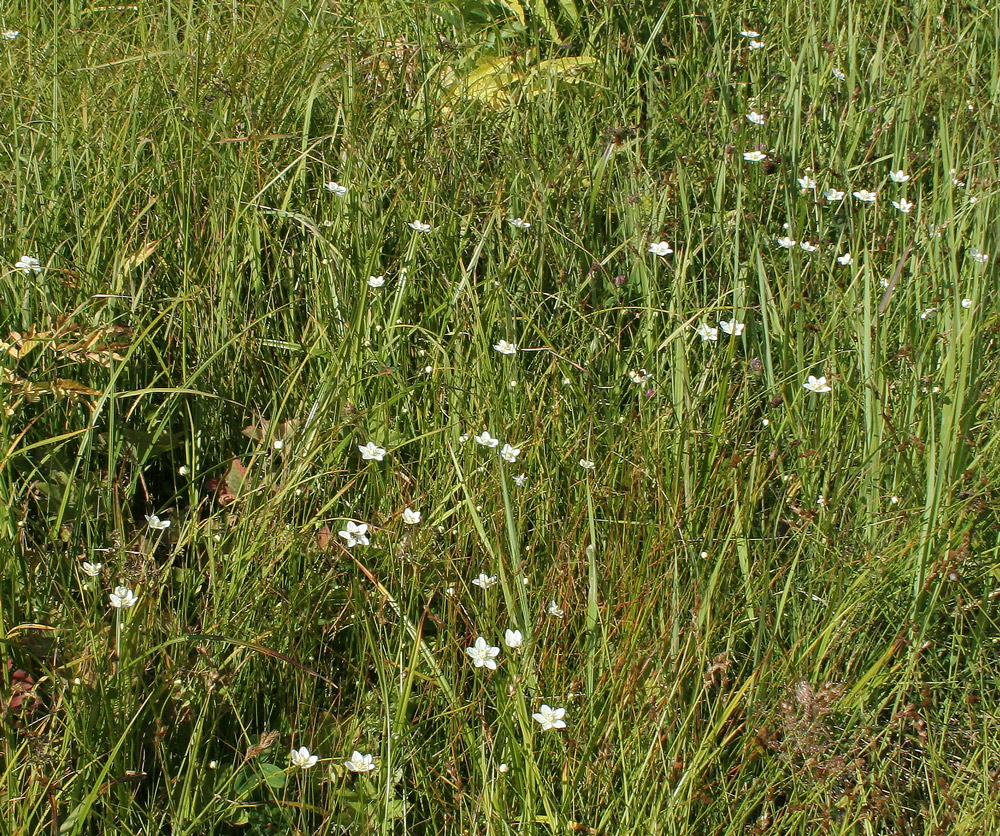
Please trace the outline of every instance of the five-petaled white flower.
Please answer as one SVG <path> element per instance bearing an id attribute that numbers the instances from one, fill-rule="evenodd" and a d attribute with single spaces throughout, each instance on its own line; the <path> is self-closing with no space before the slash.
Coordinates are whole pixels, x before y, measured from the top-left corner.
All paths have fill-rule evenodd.
<path id="1" fill-rule="evenodd" d="M 515 629 L 513 630 L 509 628 L 505 630 L 504 642 L 506 646 L 512 649 L 517 649 L 523 646 L 523 636 L 520 630 Z"/>
<path id="2" fill-rule="evenodd" d="M 641 385 L 652 379 L 652 376 L 644 367 L 637 370 L 630 370 L 628 374 L 630 380 L 634 383 Z"/>
<path id="3" fill-rule="evenodd" d="M 761 41 L 757 40 L 750 40 L 748 45 L 750 50 L 753 51 L 760 50 L 765 48 L 765 43 Z"/>
<path id="4" fill-rule="evenodd" d="M 376 445 L 373 441 L 369 441 L 366 445 L 358 447 L 363 460 L 372 460 L 381 462 L 386 454 L 386 449 Z"/>
<path id="5" fill-rule="evenodd" d="M 326 190 L 340 197 L 346 195 L 348 188 L 334 181 L 328 181 L 325 185 Z"/>
<path id="6" fill-rule="evenodd" d="M 537 712 L 532 715 L 533 719 L 537 721 L 541 726 L 542 731 L 546 731 L 552 729 L 562 729 L 566 728 L 566 724 L 563 718 L 565 715 L 565 708 L 552 708 L 546 704 L 542 704 Z"/>
<path id="7" fill-rule="evenodd" d="M 522 449 L 514 447 L 506 442 L 500 452 L 502 458 L 509 463 L 515 463 Z"/>
<path id="8" fill-rule="evenodd" d="M 811 243 L 807 241 L 802 241 L 799 245 L 802 250 L 808 253 L 813 253 L 819 251 L 819 246 Z"/>
<path id="9" fill-rule="evenodd" d="M 824 198 L 828 201 L 833 202 L 840 201 L 845 197 L 845 192 L 834 188 L 828 188 L 824 194 Z"/>
<path id="10" fill-rule="evenodd" d="M 858 200 L 865 203 L 874 203 L 877 199 L 877 192 L 862 189 L 853 192 L 853 196 Z"/>
<path id="11" fill-rule="evenodd" d="M 785 235 L 776 239 L 776 243 L 783 248 L 790 249 L 794 247 L 797 242 L 789 236 Z"/>
<path id="12" fill-rule="evenodd" d="M 853 257 L 850 252 L 846 252 L 836 258 L 838 263 L 844 266 L 850 266 L 853 262 Z"/>
<path id="13" fill-rule="evenodd" d="M 517 352 L 517 348 L 516 344 L 511 343 L 503 339 L 500 339 L 497 344 L 493 344 L 493 348 L 498 352 L 505 355 L 513 355 Z"/>
<path id="14" fill-rule="evenodd" d="M 479 636 L 476 640 L 473 646 L 466 648 L 466 651 L 472 660 L 476 668 L 485 667 L 491 670 L 496 670 L 497 666 L 496 659 L 500 652 L 500 647 L 490 646 L 484 637 Z"/>
<path id="15" fill-rule="evenodd" d="M 767 154 L 758 150 L 745 152 L 743 155 L 744 160 L 754 162 L 760 162 L 767 158 Z"/>
<path id="16" fill-rule="evenodd" d="M 797 178 L 797 181 L 801 189 L 806 190 L 815 190 L 817 186 L 817 182 L 810 174 L 805 174 L 801 177 Z"/>
<path id="17" fill-rule="evenodd" d="M 911 176 L 901 169 L 899 170 L 890 170 L 889 177 L 895 183 L 901 184 L 907 182 Z"/>
<path id="18" fill-rule="evenodd" d="M 825 376 L 815 377 L 817 376 L 809 375 L 807 380 L 803 385 L 808 391 L 816 393 L 826 393 L 831 391 L 831 386 L 828 384 Z"/>
<path id="19" fill-rule="evenodd" d="M 376 276 L 373 275 L 368 277 L 367 283 L 370 288 L 375 289 L 382 287 L 385 283 L 385 279 L 384 275 Z"/>
<path id="20" fill-rule="evenodd" d="M 349 771 L 357 773 L 365 773 L 375 770 L 376 766 L 373 762 L 373 755 L 369 754 L 362 755 L 359 751 L 355 750 L 350 759 L 344 762 L 344 765 Z"/>
<path id="21" fill-rule="evenodd" d="M 366 523 L 357 524 L 352 521 L 346 521 L 345 529 L 338 532 L 338 535 L 346 541 L 346 548 L 352 548 L 357 545 L 367 546 L 371 543 L 366 535 L 368 527 Z"/>
<path id="22" fill-rule="evenodd" d="M 721 321 L 718 323 L 723 332 L 732 336 L 740 336 L 745 328 L 745 323 L 738 321 L 735 317 L 728 321 Z"/>
<path id="23" fill-rule="evenodd" d="M 110 595 L 110 605 L 115 608 L 131 608 L 137 603 L 138 598 L 131 589 L 125 586 L 117 586 Z"/>
<path id="24" fill-rule="evenodd" d="M 514 477 L 514 482 L 517 487 L 522 487 L 526 484 L 527 476 L 524 472 Z"/>
<path id="25" fill-rule="evenodd" d="M 478 444 L 492 449 L 499 446 L 499 440 L 491 436 L 488 430 L 484 430 L 480 435 L 474 436 L 474 441 Z"/>
<path id="26" fill-rule="evenodd" d="M 905 198 L 901 198 L 898 200 L 893 200 L 892 205 L 903 213 L 909 213 L 915 204 Z"/>
<path id="27" fill-rule="evenodd" d="M 169 528 L 171 524 L 171 520 L 162 520 L 155 514 L 151 515 L 145 515 L 145 518 L 150 529 L 159 531 Z"/>
<path id="28" fill-rule="evenodd" d="M 651 243 L 649 246 L 648 252 L 658 256 L 665 257 L 673 253 L 673 251 L 669 244 L 665 241 L 661 241 L 656 243 Z"/>
<path id="29" fill-rule="evenodd" d="M 412 229 L 416 231 L 425 233 L 431 231 L 431 226 L 418 220 L 414 220 L 407 225 Z"/>
<path id="30" fill-rule="evenodd" d="M 746 114 L 746 119 L 751 123 L 758 126 L 764 125 L 765 121 L 764 115 L 752 109 L 750 112 Z"/>
<path id="31" fill-rule="evenodd" d="M 3 38 L 11 41 L 17 38 L 20 34 L 19 30 L 5 30 L 1 33 Z"/>
<path id="32" fill-rule="evenodd" d="M 402 519 L 405 525 L 414 525 L 421 522 L 421 512 L 412 509 L 408 507 L 403 510 Z"/>
<path id="33" fill-rule="evenodd" d="M 42 271 L 39 260 L 31 256 L 21 256 L 14 266 L 14 269 L 26 274 L 34 273 L 39 275 Z"/>
<path id="34" fill-rule="evenodd" d="M 963 298 L 961 301 L 961 307 L 964 309 L 969 309 L 973 306 L 974 302 L 971 298 Z"/>
<path id="35" fill-rule="evenodd" d="M 472 584 L 477 586 L 485 590 L 497 584 L 499 580 L 497 576 L 492 576 L 485 573 L 480 573 L 477 577 L 472 580 Z"/>
<path id="36" fill-rule="evenodd" d="M 760 33 L 754 30 L 750 29 L 745 29 L 747 30 L 742 30 L 739 34 L 744 37 L 748 38 L 753 39 L 759 38 Z"/>
<path id="37" fill-rule="evenodd" d="M 520 217 L 508 219 L 508 223 L 513 227 L 519 229 L 526 229 L 530 228 L 531 224 L 527 221 Z"/>
<path id="38" fill-rule="evenodd" d="M 310 750 L 304 746 L 297 749 L 292 749 L 290 756 L 292 765 L 302 769 L 308 769 L 314 766 L 319 760 L 318 756 L 310 753 Z"/>
<path id="39" fill-rule="evenodd" d="M 971 256 L 977 263 L 984 264 L 988 262 L 990 256 L 986 253 L 982 252 L 977 248 L 974 247 L 969 250 Z"/>
<path id="40" fill-rule="evenodd" d="M 718 328 L 712 326 L 707 323 L 702 323 L 696 328 L 696 333 L 701 337 L 702 341 L 718 341 Z"/>
<path id="41" fill-rule="evenodd" d="M 581 458 L 579 462 L 580 467 L 586 470 L 591 470 L 595 469 L 595 464 L 593 461 L 583 458 Z"/>
<path id="42" fill-rule="evenodd" d="M 96 577 L 100 572 L 102 568 L 102 563 L 93 563 L 86 561 L 84 561 L 81 566 L 83 573 L 91 577 Z"/>
<path id="43" fill-rule="evenodd" d="M 551 600 L 547 608 L 547 614 L 557 618 L 563 618 L 565 611 L 553 600 Z"/>

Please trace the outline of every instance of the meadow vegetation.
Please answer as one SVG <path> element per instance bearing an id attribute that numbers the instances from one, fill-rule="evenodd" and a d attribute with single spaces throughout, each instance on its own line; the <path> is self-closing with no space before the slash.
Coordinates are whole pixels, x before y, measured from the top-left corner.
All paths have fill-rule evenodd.
<path id="1" fill-rule="evenodd" d="M 1000 465 L 997 277 L 1000 5 L 972 0 L 784 0 L 750 6 L 730 0 L 434 0 L 261 0 L 253 2 L 10 0 L 0 12 L 0 400 L 0 832 L 15 834 L 739 834 L 968 834 L 1000 831 Z"/>

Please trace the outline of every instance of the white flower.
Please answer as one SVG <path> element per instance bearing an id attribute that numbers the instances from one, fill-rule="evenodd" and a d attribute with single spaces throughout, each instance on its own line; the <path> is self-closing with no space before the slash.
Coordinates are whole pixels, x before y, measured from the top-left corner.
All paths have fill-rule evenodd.
<path id="1" fill-rule="evenodd" d="M 846 75 L 843 71 L 835 67 L 831 69 L 831 73 L 834 77 L 840 81 L 846 81 Z"/>
<path id="2" fill-rule="evenodd" d="M 408 507 L 403 510 L 402 519 L 404 524 L 411 525 L 419 524 L 421 521 L 421 513 Z"/>
<path id="3" fill-rule="evenodd" d="M 296 750 L 292 748 L 290 756 L 292 765 L 302 769 L 308 769 L 314 766 L 318 761 L 318 756 L 310 753 L 310 750 L 304 746 Z"/>
<path id="4" fill-rule="evenodd" d="M 787 249 L 791 249 L 795 246 L 797 242 L 793 239 L 786 235 L 776 239 L 777 244 L 782 247 Z"/>
<path id="5" fill-rule="evenodd" d="M 579 461 L 579 466 L 586 470 L 592 470 L 595 468 L 595 464 L 593 461 L 582 458 Z"/>
<path id="6" fill-rule="evenodd" d="M 757 39 L 761 34 L 755 30 L 747 29 L 746 30 L 742 30 L 739 34 L 744 37 L 752 39 Z"/>
<path id="7" fill-rule="evenodd" d="M 280 439 L 275 439 L 272 443 L 273 449 L 279 451 L 284 448 L 284 441 Z"/>
<path id="8" fill-rule="evenodd" d="M 491 436 L 488 430 L 484 430 L 480 435 L 474 436 L 474 441 L 480 445 L 492 449 L 499 446 L 499 440 Z"/>
<path id="9" fill-rule="evenodd" d="M 972 298 L 963 298 L 961 301 L 961 307 L 965 309 L 970 309 L 974 304 Z"/>
<path id="10" fill-rule="evenodd" d="M 906 173 L 901 169 L 899 170 L 890 170 L 889 177 L 895 183 L 901 184 L 906 182 L 910 179 L 910 175 Z"/>
<path id="11" fill-rule="evenodd" d="M 845 197 L 845 192 L 834 188 L 829 188 L 824 194 L 825 200 L 833 202 L 840 201 Z"/>
<path id="12" fill-rule="evenodd" d="M 664 241 L 661 241 L 657 243 L 651 243 L 649 246 L 648 252 L 658 256 L 665 257 L 673 253 L 672 249 L 668 243 Z"/>
<path id="13" fill-rule="evenodd" d="M 425 233 L 431 231 L 431 226 L 418 220 L 414 220 L 407 225 L 411 228 L 416 231 Z"/>
<path id="14" fill-rule="evenodd" d="M 634 383 L 641 385 L 652 379 L 652 375 L 645 370 L 645 367 L 638 370 L 630 370 L 628 374 L 630 380 Z"/>
<path id="15" fill-rule="evenodd" d="M 385 283 L 385 279 L 384 275 L 376 276 L 373 275 L 368 277 L 367 283 L 370 288 L 376 289 L 382 287 Z"/>
<path id="16" fill-rule="evenodd" d="M 42 270 L 39 259 L 29 256 L 21 256 L 19 260 L 15 264 L 13 268 L 27 274 L 33 273 L 40 274 Z"/>
<path id="17" fill-rule="evenodd" d="M 819 246 L 811 243 L 807 241 L 802 241 L 799 245 L 802 250 L 808 253 L 813 253 L 819 250 Z"/>
<path id="18" fill-rule="evenodd" d="M 800 187 L 804 190 L 815 190 L 817 186 L 816 180 L 808 174 L 805 174 L 801 177 L 797 178 L 797 181 Z"/>
<path id="19" fill-rule="evenodd" d="M 102 563 L 93 563 L 84 561 L 81 566 L 83 573 L 91 577 L 96 577 L 100 572 L 102 568 Z"/>
<path id="20" fill-rule="evenodd" d="M 386 449 L 378 446 L 373 441 L 369 441 L 366 445 L 358 447 L 363 460 L 372 460 L 381 462 L 386 454 Z"/>
<path id="21" fill-rule="evenodd" d="M 495 660 L 500 652 L 500 648 L 496 647 L 490 646 L 484 637 L 479 636 L 476 640 L 473 646 L 466 648 L 466 651 L 472 660 L 476 668 L 485 667 L 491 670 L 496 670 L 497 664 Z"/>
<path id="22" fill-rule="evenodd" d="M 493 348 L 498 352 L 505 355 L 514 355 L 517 350 L 516 344 L 510 343 L 503 339 L 500 339 L 497 344 L 493 344 Z"/>
<path id="23" fill-rule="evenodd" d="M 514 477 L 513 481 L 517 487 L 522 487 L 526 484 L 527 476 L 524 472 Z"/>
<path id="24" fill-rule="evenodd" d="M 838 263 L 844 266 L 850 266 L 853 262 L 853 257 L 850 252 L 846 252 L 836 258 Z"/>
<path id="25" fill-rule="evenodd" d="M 952 184 L 958 188 L 964 188 L 966 185 L 965 181 L 957 178 L 952 178 Z"/>
<path id="26" fill-rule="evenodd" d="M 130 588 L 123 586 L 117 586 L 109 596 L 111 606 L 115 608 L 132 608 L 137 602 L 138 598 Z"/>
<path id="27" fill-rule="evenodd" d="M 359 751 L 355 750 L 350 759 L 344 762 L 344 765 L 349 771 L 357 773 L 365 773 L 376 769 L 376 765 L 373 762 L 373 755 L 369 754 L 362 755 Z"/>
<path id="28" fill-rule="evenodd" d="M 718 328 L 711 326 L 707 323 L 702 323 L 696 328 L 696 333 L 701 337 L 702 341 L 718 341 Z"/>
<path id="29" fill-rule="evenodd" d="M 17 30 L 6 30 L 1 33 L 3 38 L 11 41 L 15 39 L 19 36 L 20 32 Z"/>
<path id="30" fill-rule="evenodd" d="M 748 45 L 750 50 L 753 51 L 759 50 L 765 48 L 765 44 L 761 41 L 757 40 L 750 40 Z"/>
<path id="31" fill-rule="evenodd" d="M 348 188 L 345 186 L 339 184 L 335 181 L 328 181 L 325 185 L 326 190 L 340 197 L 346 195 Z"/>
<path id="32" fill-rule="evenodd" d="M 988 262 L 989 258 L 988 254 L 981 251 L 974 247 L 970 249 L 970 255 L 977 263 L 984 264 Z"/>
<path id="33" fill-rule="evenodd" d="M 459 436 L 458 441 L 463 444 L 468 441 L 470 437 L 468 433 L 464 433 Z"/>
<path id="34" fill-rule="evenodd" d="M 746 119 L 751 123 L 755 125 L 762 126 L 765 122 L 765 116 L 757 112 L 752 110 L 746 115 Z"/>
<path id="35" fill-rule="evenodd" d="M 563 618 L 565 611 L 560 607 L 557 604 L 554 600 L 551 600 L 547 608 L 547 614 L 557 618 Z"/>
<path id="36" fill-rule="evenodd" d="M 506 763 L 500 763 L 497 767 L 497 772 L 504 774 L 509 771 L 509 765 Z"/>
<path id="37" fill-rule="evenodd" d="M 811 392 L 818 393 L 826 393 L 831 391 L 831 386 L 828 384 L 825 376 L 816 377 L 812 375 L 809 375 L 806 383 L 802 384 L 804 388 Z"/>
<path id="38" fill-rule="evenodd" d="M 920 315 L 920 320 L 928 320 L 934 317 L 936 313 L 936 308 L 931 307 L 924 310 Z"/>
<path id="39" fill-rule="evenodd" d="M 523 218 L 518 217 L 507 220 L 512 227 L 519 229 L 527 229 L 531 226 L 530 222 L 524 220 Z"/>
<path id="40" fill-rule="evenodd" d="M 565 715 L 565 708 L 558 708 L 554 709 L 543 703 L 540 707 L 538 712 L 532 715 L 533 719 L 540 723 L 542 731 L 553 729 L 562 729 L 566 728 L 566 722 L 562 719 Z"/>
<path id="41" fill-rule="evenodd" d="M 168 520 L 161 520 L 157 515 L 153 514 L 154 515 L 145 515 L 145 518 L 150 529 L 155 530 L 164 530 L 170 527 L 172 521 Z"/>
<path id="42" fill-rule="evenodd" d="M 371 543 L 366 535 L 368 527 L 366 523 L 357 524 L 352 521 L 348 521 L 344 530 L 339 531 L 338 535 L 346 541 L 346 548 L 352 548 L 357 545 L 367 546 Z"/>
<path id="43" fill-rule="evenodd" d="M 859 201 L 867 203 L 874 203 L 877 199 L 877 192 L 874 192 L 863 189 L 853 192 L 853 196 Z"/>
<path id="44" fill-rule="evenodd" d="M 738 321 L 735 317 L 728 321 L 720 321 L 718 324 L 724 333 L 733 336 L 740 336 L 745 328 L 745 323 Z"/>
<path id="45" fill-rule="evenodd" d="M 893 200 L 892 205 L 903 213 L 909 213 L 915 204 L 905 198 L 901 198 L 898 200 Z"/>
<path id="46" fill-rule="evenodd" d="M 500 452 L 502 458 L 509 463 L 515 463 L 522 449 L 514 447 L 506 442 Z"/>
<path id="47" fill-rule="evenodd" d="M 516 630 L 506 629 L 504 639 L 505 644 L 508 648 L 515 649 L 522 647 L 523 641 L 523 636 L 520 630 Z"/>
<path id="48" fill-rule="evenodd" d="M 743 155 L 744 160 L 754 162 L 760 162 L 767 158 L 767 154 L 758 150 L 745 152 Z"/>
<path id="49" fill-rule="evenodd" d="M 477 586 L 485 590 L 497 584 L 499 580 L 497 576 L 492 576 L 485 573 L 480 573 L 477 577 L 472 580 L 472 584 Z"/>

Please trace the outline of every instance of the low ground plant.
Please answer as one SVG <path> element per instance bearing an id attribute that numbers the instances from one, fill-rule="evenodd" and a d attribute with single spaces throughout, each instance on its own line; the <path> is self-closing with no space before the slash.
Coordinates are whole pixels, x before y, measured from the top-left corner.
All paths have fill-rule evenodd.
<path id="1" fill-rule="evenodd" d="M 775 4 L 479 0 L 418 4 L 328 0 L 126 4 L 15 0 L 0 9 L 0 177 L 5 195 L 0 244 L 0 831 L 15 834 L 704 834 L 951 834 L 996 832 L 1000 799 L 1000 597 L 997 338 L 999 11 L 993 4 L 843 0 Z"/>

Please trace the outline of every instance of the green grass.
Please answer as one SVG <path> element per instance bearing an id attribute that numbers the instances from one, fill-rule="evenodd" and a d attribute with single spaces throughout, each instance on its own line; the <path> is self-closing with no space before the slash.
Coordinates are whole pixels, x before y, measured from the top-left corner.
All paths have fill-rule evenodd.
<path id="1" fill-rule="evenodd" d="M 459 0 L 434 4 L 287 2 L 110 5 L 14 0 L 0 19 L 18 37 L 0 41 L 0 167 L 0 398 L 0 797 L 8 834 L 316 834 L 976 834 L 1000 828 L 1000 595 L 997 275 L 1000 12 L 993 4 L 818 2 L 774 4 Z M 498 670 L 475 669 L 465 649 L 480 635 L 501 648 Z M 514 464 L 471 440 L 484 430 L 522 450 Z M 566 708 L 566 730 L 544 730 L 531 716 L 543 704 Z M 337 533 L 351 520 L 369 524 L 370 546 L 347 549 Z M 694 329 L 736 317 L 744 332 L 703 342 Z M 373 771 L 355 775 L 343 766 L 355 750 L 375 755 Z M 112 609 L 108 594 L 122 584 L 138 595 L 134 608 Z M 292 766 L 288 752 L 305 745 L 321 759 L 311 770 Z M 388 450 L 382 462 L 362 460 L 358 447 L 372 441 Z M 817 253 L 778 245 L 782 235 L 819 245 Z M 807 375 L 826 376 L 831 392 L 806 391 Z M 521 650 L 503 647 L 505 628 L 523 631 Z M 39 258 L 40 273 L 13 268 L 22 255 Z M 851 197 L 857 189 L 878 190 L 874 205 Z M 512 357 L 492 349 L 501 338 L 518 344 Z M 647 252 L 662 239 L 675 251 L 665 258 Z"/>

